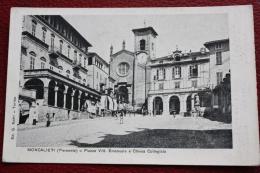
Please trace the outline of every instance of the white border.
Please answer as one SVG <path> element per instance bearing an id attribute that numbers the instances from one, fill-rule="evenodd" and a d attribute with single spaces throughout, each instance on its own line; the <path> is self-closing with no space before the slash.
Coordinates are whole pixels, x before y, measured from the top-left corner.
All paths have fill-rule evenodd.
<path id="1" fill-rule="evenodd" d="M 10 162 L 61 163 L 93 163 L 116 164 L 146 164 L 175 165 L 259 165 L 259 145 L 258 122 L 256 83 L 255 58 L 253 23 L 253 13 L 252 6 L 246 6 L 208 7 L 184 8 L 115 8 L 111 9 L 105 8 L 100 9 L 94 8 L 90 9 L 60 8 L 11 8 L 9 44 L 8 73 L 6 96 L 5 126 L 3 152 L 3 162 Z M 226 13 L 229 17 L 229 26 L 231 67 L 232 107 L 233 149 L 167 149 L 167 154 L 127 154 L 105 153 L 55 153 L 27 152 L 25 148 L 16 147 L 16 140 L 10 140 L 10 135 L 12 132 L 12 114 L 14 110 L 18 114 L 18 100 L 12 100 L 18 96 L 19 70 L 19 66 L 21 43 L 21 37 L 22 15 L 38 15 L 51 14 L 62 15 L 131 15 L 146 14 L 159 15 L 166 14 L 170 15 L 183 14 L 211 14 Z"/>

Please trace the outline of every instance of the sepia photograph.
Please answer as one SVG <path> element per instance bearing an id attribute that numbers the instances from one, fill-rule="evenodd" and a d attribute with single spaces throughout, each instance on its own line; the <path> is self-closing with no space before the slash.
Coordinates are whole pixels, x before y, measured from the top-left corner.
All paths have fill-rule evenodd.
<path id="1" fill-rule="evenodd" d="M 119 164 L 194 165 L 259 165 L 259 140 L 258 133 L 256 85 L 252 6 L 225 7 L 169 8 L 117 8 L 113 9 L 83 8 L 79 9 L 67 8 L 13 8 L 10 17 L 10 29 L 4 140 L 3 162 L 71 163 Z"/>
<path id="2" fill-rule="evenodd" d="M 232 148 L 232 133 L 231 90 L 230 77 L 231 79 L 228 27 L 228 14 L 198 14 L 196 15 L 127 15 L 97 16 L 27 15 L 23 16 L 21 39 L 20 76 L 19 83 L 19 115 L 17 141 L 17 147 L 53 146 L 80 147 L 156 148 Z"/>

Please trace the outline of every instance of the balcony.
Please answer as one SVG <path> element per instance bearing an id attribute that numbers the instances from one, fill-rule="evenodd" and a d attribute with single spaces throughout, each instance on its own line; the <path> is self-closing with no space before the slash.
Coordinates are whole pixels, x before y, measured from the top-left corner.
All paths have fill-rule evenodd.
<path id="1" fill-rule="evenodd" d="M 59 57 L 59 49 L 57 47 L 51 46 L 48 52 L 49 52 L 49 55 L 50 57 L 55 59 Z"/>
<path id="2" fill-rule="evenodd" d="M 78 61 L 74 60 L 72 64 L 73 69 L 75 70 L 79 70 L 81 67 L 81 63 Z"/>

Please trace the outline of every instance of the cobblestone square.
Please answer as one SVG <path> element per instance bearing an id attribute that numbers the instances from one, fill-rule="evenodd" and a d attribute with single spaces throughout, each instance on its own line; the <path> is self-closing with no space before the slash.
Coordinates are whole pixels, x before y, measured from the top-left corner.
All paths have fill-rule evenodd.
<path id="1" fill-rule="evenodd" d="M 22 147 L 104 147 L 122 147 L 129 148 L 134 147 L 147 148 L 145 147 L 154 148 L 224 148 L 232 148 L 232 139 L 231 124 L 227 124 L 199 117 L 175 118 L 171 116 L 156 116 L 156 117 L 137 115 L 136 116 L 128 114 L 124 119 L 124 123 L 120 124 L 119 119 L 110 117 L 81 120 L 74 120 L 62 122 L 52 122 L 50 127 L 43 127 L 34 128 L 30 125 L 19 127 L 17 139 L 17 146 Z"/>

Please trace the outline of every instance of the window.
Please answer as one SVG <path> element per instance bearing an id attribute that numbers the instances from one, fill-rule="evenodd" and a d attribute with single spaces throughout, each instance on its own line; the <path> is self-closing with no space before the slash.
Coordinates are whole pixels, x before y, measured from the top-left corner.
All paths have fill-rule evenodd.
<path id="1" fill-rule="evenodd" d="M 216 52 L 216 65 L 221 65 L 222 63 L 222 53 L 220 52 Z"/>
<path id="2" fill-rule="evenodd" d="M 32 51 L 28 54 L 30 54 L 30 69 L 34 69 L 35 65 L 35 60 L 36 54 Z"/>
<path id="3" fill-rule="evenodd" d="M 37 22 L 35 20 L 32 20 L 32 34 L 34 37 L 36 32 L 36 28 Z"/>
<path id="4" fill-rule="evenodd" d="M 84 68 L 86 68 L 86 57 L 84 57 Z"/>
<path id="5" fill-rule="evenodd" d="M 45 67 L 45 63 L 43 62 L 41 62 L 41 69 L 44 69 Z"/>
<path id="6" fill-rule="evenodd" d="M 75 49 L 74 54 L 74 62 L 77 62 L 77 51 Z"/>
<path id="7" fill-rule="evenodd" d="M 55 35 L 53 33 L 51 36 L 51 50 L 54 51 L 54 41 Z"/>
<path id="8" fill-rule="evenodd" d="M 130 67 L 128 63 L 124 62 L 123 62 L 119 64 L 118 67 L 118 71 L 119 75 L 126 76 L 127 75 L 129 71 L 129 67 Z"/>
<path id="9" fill-rule="evenodd" d="M 163 69 L 163 79 L 167 78 L 166 77 L 166 71 L 167 70 Z"/>
<path id="10" fill-rule="evenodd" d="M 164 87 L 163 83 L 159 83 L 159 90 L 163 90 L 164 88 Z"/>
<path id="11" fill-rule="evenodd" d="M 175 89 L 181 88 L 180 87 L 180 82 L 175 82 Z"/>
<path id="12" fill-rule="evenodd" d="M 30 59 L 30 69 L 33 70 L 35 66 L 35 57 L 31 56 Z"/>
<path id="13" fill-rule="evenodd" d="M 81 60 L 82 56 L 83 55 L 79 54 L 79 62 L 81 65 Z"/>
<path id="14" fill-rule="evenodd" d="M 150 49 L 154 50 L 154 44 L 153 42 L 151 47 L 153 47 Z"/>
<path id="15" fill-rule="evenodd" d="M 66 70 L 66 74 L 68 75 L 66 75 L 69 79 L 70 74 L 70 70 Z"/>
<path id="16" fill-rule="evenodd" d="M 159 68 L 161 69 L 157 69 L 157 79 L 160 80 L 164 80 L 166 77 L 166 72 L 164 68 Z"/>
<path id="17" fill-rule="evenodd" d="M 63 42 L 64 41 L 60 40 L 60 47 L 59 50 L 61 54 L 62 52 L 63 46 Z"/>
<path id="18" fill-rule="evenodd" d="M 58 66 L 58 69 L 63 70 L 63 67 L 62 66 Z"/>
<path id="19" fill-rule="evenodd" d="M 217 43 L 215 47 L 216 51 L 218 49 L 221 49 L 222 46 L 221 43 Z"/>
<path id="20" fill-rule="evenodd" d="M 192 81 L 192 87 L 197 88 L 197 80 L 193 80 L 195 81 Z"/>
<path id="21" fill-rule="evenodd" d="M 181 78 L 181 67 L 179 66 L 175 67 L 173 67 L 172 70 L 172 77 L 173 79 L 177 79 Z"/>
<path id="22" fill-rule="evenodd" d="M 97 72 L 96 76 L 97 80 L 99 76 L 98 77 L 98 72 Z"/>
<path id="23" fill-rule="evenodd" d="M 67 55 L 69 59 L 70 57 L 70 46 L 68 44 L 68 50 Z"/>
<path id="24" fill-rule="evenodd" d="M 180 56 L 181 55 L 177 54 L 175 56 L 175 61 L 180 61 Z"/>
<path id="25" fill-rule="evenodd" d="M 217 77 L 217 85 L 221 83 L 222 81 L 222 72 L 218 72 L 216 73 Z"/>
<path id="26" fill-rule="evenodd" d="M 44 26 L 42 29 L 42 40 L 45 44 L 46 36 L 46 28 Z"/>
<path id="27" fill-rule="evenodd" d="M 157 69 L 156 72 L 156 80 L 160 79 L 159 78 L 159 69 Z"/>
<path id="28" fill-rule="evenodd" d="M 146 43 L 144 39 L 143 39 L 141 40 L 140 41 L 140 50 L 145 50 L 145 45 Z"/>
<path id="29" fill-rule="evenodd" d="M 198 77 L 198 65 L 191 65 L 190 68 L 190 78 Z"/>

